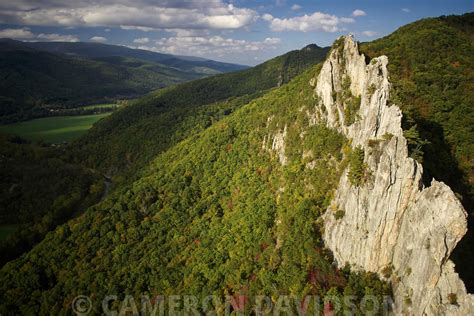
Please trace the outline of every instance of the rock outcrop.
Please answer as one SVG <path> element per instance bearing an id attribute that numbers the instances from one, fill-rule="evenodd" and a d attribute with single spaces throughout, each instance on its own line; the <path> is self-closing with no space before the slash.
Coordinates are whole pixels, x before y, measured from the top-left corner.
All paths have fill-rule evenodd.
<path id="1" fill-rule="evenodd" d="M 354 268 L 375 272 L 392 281 L 395 303 L 395 314 L 432 315 L 468 315 L 474 313 L 474 296 L 468 294 L 449 257 L 455 246 L 467 231 L 466 212 L 450 188 L 443 183 L 433 180 L 429 187 L 424 187 L 422 180 L 423 167 L 410 157 L 401 126 L 402 113 L 399 107 L 389 103 L 390 87 L 386 56 L 374 58 L 367 65 L 365 57 L 359 53 L 357 44 L 351 36 L 340 38 L 321 69 L 315 88 L 315 97 L 318 101 L 313 116 L 316 120 L 340 131 L 352 141 L 352 146 L 361 148 L 365 151 L 364 161 L 369 175 L 364 183 L 357 186 L 351 183 L 347 171 L 341 178 L 333 203 L 324 216 L 324 239 L 327 247 L 331 249 L 338 264 L 342 266 L 348 263 Z M 345 215 L 337 220 L 333 210 L 343 210 Z"/>
<path id="2" fill-rule="evenodd" d="M 287 165 L 287 158 L 285 154 L 285 141 L 287 134 L 287 126 L 285 125 L 283 129 L 276 132 L 274 134 L 270 134 L 264 137 L 262 144 L 262 149 L 269 151 L 271 153 L 277 153 L 279 160 L 282 165 Z M 273 115 L 267 119 L 267 128 L 273 119 Z"/>

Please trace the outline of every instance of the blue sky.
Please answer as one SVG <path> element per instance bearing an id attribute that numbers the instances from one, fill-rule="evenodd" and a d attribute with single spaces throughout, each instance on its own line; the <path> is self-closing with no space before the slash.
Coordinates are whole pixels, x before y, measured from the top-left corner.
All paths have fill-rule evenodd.
<path id="1" fill-rule="evenodd" d="M 198 56 L 227 62 L 254 65 L 293 49 L 301 48 L 311 43 L 327 47 L 341 34 L 353 33 L 359 41 L 368 41 L 389 34 L 404 24 L 426 17 L 473 12 L 474 0 L 423 0 L 419 1 L 333 0 L 267 0 L 263 1 L 249 0 L 75 0 L 1 0 L 0 5 L 0 36 L 29 41 L 93 41 L 174 54 Z"/>

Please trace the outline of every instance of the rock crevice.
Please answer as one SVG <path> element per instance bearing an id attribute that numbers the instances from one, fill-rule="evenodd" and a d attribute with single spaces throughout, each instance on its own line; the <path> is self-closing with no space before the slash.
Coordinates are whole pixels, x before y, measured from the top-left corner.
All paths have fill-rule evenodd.
<path id="1" fill-rule="evenodd" d="M 399 107 L 388 103 L 390 92 L 390 84 L 387 68 L 388 60 L 386 56 L 375 57 L 367 66 L 365 56 L 359 53 L 357 44 L 351 36 L 338 39 L 337 45 L 343 45 L 333 49 L 323 66 L 317 80 L 315 91 L 319 101 L 316 107 L 316 116 L 330 127 L 338 130 L 352 141 L 351 146 L 364 148 L 365 154 L 364 160 L 371 173 L 370 180 L 359 186 L 354 186 L 349 179 L 347 171 L 341 178 L 333 201 L 346 215 L 341 219 L 336 219 L 331 213 L 333 208 L 329 208 L 324 216 L 324 239 L 327 247 L 331 249 L 338 264 L 342 266 L 348 263 L 356 269 L 381 273 L 389 266 L 393 271 L 388 279 L 392 282 L 395 302 L 395 314 L 408 313 L 416 315 L 468 315 L 474 312 L 474 296 L 467 293 L 464 284 L 455 271 L 453 262 L 448 259 L 453 249 L 467 231 L 466 212 L 450 188 L 443 183 L 433 180 L 429 187 L 424 187 L 422 180 L 423 167 L 410 157 L 401 126 L 402 113 Z M 348 109 L 341 95 L 350 95 L 360 101 L 355 120 L 347 120 Z"/>

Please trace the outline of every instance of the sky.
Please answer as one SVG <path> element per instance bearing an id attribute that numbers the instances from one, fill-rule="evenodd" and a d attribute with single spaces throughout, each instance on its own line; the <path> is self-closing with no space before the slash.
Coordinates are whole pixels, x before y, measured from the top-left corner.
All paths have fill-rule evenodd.
<path id="1" fill-rule="evenodd" d="M 369 41 L 389 34 L 401 26 L 422 18 L 453 14 L 460 14 L 474 11 L 474 0 L 396 0 L 390 1 L 374 0 L 182 0 L 0 0 L 0 38 L 10 38 L 26 41 L 84 41 L 120 45 L 165 53 L 203 57 L 220 61 L 250 65 L 254 65 L 286 52 L 314 43 L 320 46 L 329 46 L 338 36 L 351 33 L 360 41 Z"/>

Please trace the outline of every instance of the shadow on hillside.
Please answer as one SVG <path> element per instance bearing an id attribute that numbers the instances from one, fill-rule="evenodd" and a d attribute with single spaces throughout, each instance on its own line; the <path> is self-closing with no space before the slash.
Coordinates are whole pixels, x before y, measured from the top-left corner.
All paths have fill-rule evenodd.
<path id="1" fill-rule="evenodd" d="M 468 232 L 462 239 L 452 253 L 450 258 L 456 265 L 456 270 L 465 284 L 467 289 L 470 293 L 474 292 L 474 271 L 473 267 L 474 257 L 474 237 L 473 198 L 469 193 L 470 187 L 466 179 L 466 175 L 462 172 L 455 158 L 452 154 L 451 146 L 445 141 L 443 128 L 437 123 L 418 117 L 416 121 L 419 127 L 420 135 L 423 139 L 428 139 L 431 143 L 424 147 L 424 157 L 423 165 L 424 171 L 423 180 L 426 186 L 430 185 L 432 178 L 445 183 L 451 187 L 454 192 L 461 198 L 461 202 L 466 210 L 469 214 L 468 221 Z"/>
<path id="2" fill-rule="evenodd" d="M 458 272 L 461 278 L 464 282 L 468 292 L 470 293 L 474 293 L 474 271 L 473 267 L 474 257 L 474 234 L 472 233 L 474 229 L 474 220 L 472 215 L 470 215 L 468 221 L 468 232 L 459 243 L 451 255 L 451 259 L 456 265 L 456 272 Z"/>

